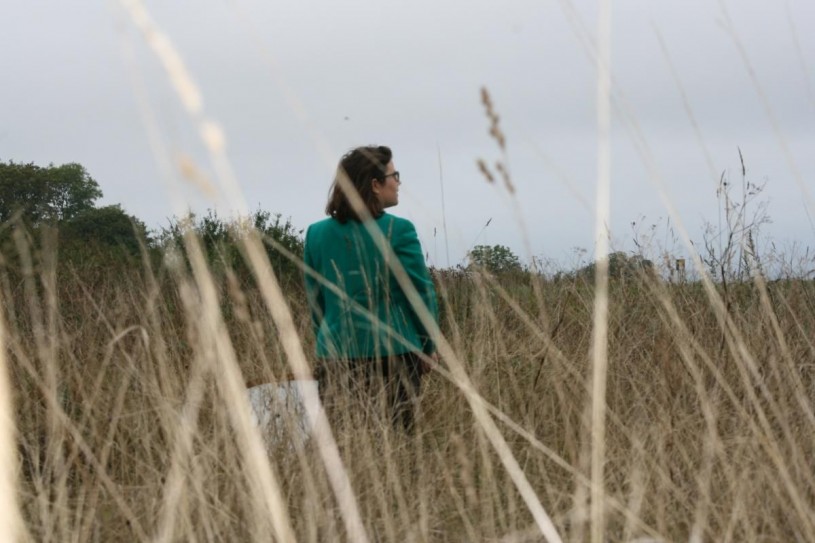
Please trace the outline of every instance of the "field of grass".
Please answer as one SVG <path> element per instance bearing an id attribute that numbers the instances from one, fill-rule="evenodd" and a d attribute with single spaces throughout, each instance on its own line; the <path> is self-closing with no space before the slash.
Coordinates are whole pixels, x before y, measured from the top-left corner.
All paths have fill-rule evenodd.
<path id="1" fill-rule="evenodd" d="M 767 216 L 746 214 L 749 197 L 733 200 L 722 175 L 719 232 L 708 231 L 706 243 L 725 237 L 725 251 L 692 269 L 688 281 L 670 281 L 641 267 L 605 282 L 608 232 L 598 227 L 598 284 L 588 274 L 517 271 L 496 277 L 470 269 L 435 272 L 440 302 L 441 361 L 425 379 L 414 433 L 395 430 L 384 415 L 366 408 L 350 389 L 337 397 L 329 412 L 310 411 L 315 428 L 306 444 L 273 438 L 252 422 L 246 385 L 310 377 L 313 345 L 301 274 L 274 262 L 275 276 L 255 232 L 248 228 L 225 264 L 214 262 L 195 236 L 174 232 L 186 255 L 146 250 L 144 258 L 96 258 L 89 245 L 80 258 L 63 258 L 48 235 L 26 237 L 22 229 L 3 224 L 0 235 L 0 526 L 10 527 L 2 541 L 192 541 L 519 542 L 648 541 L 815 541 L 815 284 L 810 269 L 769 281 L 758 258 L 753 232 Z M 203 113 L 200 93 L 177 52 L 138 2 L 124 2 L 127 13 L 164 69 L 231 198 L 240 199 L 219 125 Z M 596 46 L 588 47 L 598 72 L 598 175 L 596 224 L 608 225 L 611 127 L 610 13 L 602 12 Z M 500 183 L 516 204 L 504 136 L 487 90 L 481 95 L 500 160 L 477 163 L 488 181 Z M 661 190 L 644 137 L 623 107 L 619 117 L 630 128 L 651 181 Z M 281 411 L 279 423 L 292 428 L 297 418 Z M 713 281 L 704 273 L 705 264 L 719 274 Z M 181 165 L 181 176 L 201 180 Z"/>
<path id="2" fill-rule="evenodd" d="M 538 525 L 489 428 L 476 417 L 447 361 L 425 378 L 420 417 L 414 436 L 393 430 L 384 418 L 367 417 L 351 396 L 330 422 L 340 464 L 331 462 L 330 442 L 312 439 L 303 447 L 265 441 L 247 421 L 243 383 L 281 380 L 292 374 L 283 342 L 256 280 L 224 272 L 202 275 L 170 262 L 134 263 L 102 272 L 57 265 L 48 250 L 4 262 L 2 273 L 2 339 L 10 377 L 18 445 L 18 495 L 26 541 L 267 541 L 272 539 L 306 541 L 543 541 Z M 815 344 L 815 281 L 799 279 L 716 284 L 710 292 L 699 282 L 676 284 L 644 276 L 611 282 L 609 290 L 607 398 L 603 511 L 607 541 L 627 541 L 646 536 L 662 541 L 815 541 Z M 520 274 L 499 279 L 460 272 L 438 273 L 442 331 L 541 506 L 564 541 L 588 541 L 590 528 L 591 384 L 590 348 L 595 287 L 587 281 Z M 300 279 L 292 275 L 281 286 L 308 359 L 313 345 Z M 365 531 L 350 534 L 357 514 Z M 344 495 L 336 484 L 349 481 Z"/>

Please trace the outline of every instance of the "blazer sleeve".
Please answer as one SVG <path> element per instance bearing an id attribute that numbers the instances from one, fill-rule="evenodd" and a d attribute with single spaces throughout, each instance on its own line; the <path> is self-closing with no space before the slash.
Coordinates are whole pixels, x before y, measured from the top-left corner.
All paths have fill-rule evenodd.
<path id="1" fill-rule="evenodd" d="M 394 252 L 399 260 L 435 322 L 438 322 L 438 308 L 435 288 L 424 258 L 416 230 L 412 223 L 406 220 L 401 220 L 393 245 Z M 422 349 L 425 354 L 431 354 L 437 350 L 428 330 L 423 326 L 414 309 L 410 307 L 410 312 L 422 342 Z"/>
<path id="2" fill-rule="evenodd" d="M 313 253 L 315 246 L 311 232 L 311 226 L 307 231 L 304 245 L 305 285 L 306 295 L 311 317 L 312 324 L 315 335 L 317 335 L 325 310 L 325 303 L 321 285 L 317 279 L 312 274 L 312 272 L 321 273 L 316 264 L 316 259 Z"/>

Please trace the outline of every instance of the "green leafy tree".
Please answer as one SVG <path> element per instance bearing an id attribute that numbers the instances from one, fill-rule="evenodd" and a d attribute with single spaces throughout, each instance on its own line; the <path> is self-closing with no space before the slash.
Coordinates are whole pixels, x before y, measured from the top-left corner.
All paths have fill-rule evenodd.
<path id="1" fill-rule="evenodd" d="M 268 258 L 277 273 L 287 278 L 301 277 L 301 273 L 295 261 L 291 260 L 278 249 L 280 247 L 293 254 L 295 258 L 302 260 L 304 246 L 303 231 L 295 228 L 290 219 L 284 220 L 280 214 L 273 214 L 267 211 L 257 210 L 246 220 L 227 220 L 218 216 L 216 212 L 210 210 L 205 216 L 199 217 L 192 213 L 181 219 L 174 219 L 168 227 L 163 229 L 159 235 L 159 245 L 166 248 L 172 246 L 184 249 L 183 236 L 185 232 L 191 230 L 201 239 L 209 262 L 217 267 L 223 265 L 242 273 L 248 273 L 244 259 L 241 253 L 240 244 L 249 227 L 256 229 L 263 239 Z"/>
<path id="2" fill-rule="evenodd" d="M 608 274 L 611 279 L 631 279 L 639 277 L 643 274 L 650 274 L 655 273 L 653 262 L 637 254 L 628 256 L 625 252 L 620 251 L 609 254 L 608 259 Z M 577 271 L 577 276 L 589 280 L 593 280 L 596 267 L 594 262 Z"/>
<path id="3" fill-rule="evenodd" d="M 24 222 L 31 225 L 69 220 L 86 210 L 92 209 L 96 200 L 103 195 L 97 183 L 80 164 L 72 163 L 56 166 L 41 167 L 32 163 L 24 164 L 11 162 L 0 164 L 0 222 L 6 222 L 16 213 L 21 213 Z"/>
<path id="4" fill-rule="evenodd" d="M 494 274 L 523 271 L 523 267 L 520 262 L 519 258 L 507 246 L 499 245 L 490 246 L 484 245 L 477 245 L 469 253 L 469 264 L 486 270 Z"/>
<path id="5" fill-rule="evenodd" d="M 132 255 L 139 254 L 141 243 L 148 243 L 147 228 L 139 219 L 126 213 L 119 205 L 111 205 L 106 207 L 88 209 L 65 221 L 60 224 L 60 240 L 64 247 L 75 247 L 79 244 L 89 244 L 101 248 L 119 248 Z"/>

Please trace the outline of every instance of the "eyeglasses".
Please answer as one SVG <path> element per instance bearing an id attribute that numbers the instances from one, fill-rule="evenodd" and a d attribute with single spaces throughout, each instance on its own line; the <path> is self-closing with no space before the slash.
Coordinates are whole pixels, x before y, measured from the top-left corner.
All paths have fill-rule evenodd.
<path id="1" fill-rule="evenodd" d="M 398 183 L 401 183 L 400 178 L 400 172 L 398 171 L 394 171 L 393 173 L 387 174 L 383 176 L 383 180 L 388 178 L 389 177 L 393 176 Z"/>

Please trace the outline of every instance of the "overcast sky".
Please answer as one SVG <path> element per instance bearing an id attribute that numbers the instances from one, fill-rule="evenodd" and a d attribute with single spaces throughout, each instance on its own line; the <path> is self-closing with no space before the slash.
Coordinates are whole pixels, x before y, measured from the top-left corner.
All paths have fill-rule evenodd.
<path id="1" fill-rule="evenodd" d="M 321 218 L 336 161 L 349 148 L 369 142 L 390 145 L 402 177 L 401 204 L 391 212 L 413 220 L 432 263 L 447 265 L 440 181 L 443 174 L 450 264 L 460 263 L 472 244 L 506 244 L 526 259 L 531 255 L 570 264 L 578 247 L 593 252 L 597 142 L 596 121 L 596 69 L 592 59 L 597 23 L 597 2 L 546 0 L 489 1 L 395 0 L 162 0 L 143 3 L 156 25 L 173 43 L 203 95 L 203 115 L 224 127 L 228 155 L 248 206 L 283 214 L 301 228 Z M 680 257 L 688 251 L 672 244 L 667 215 L 638 147 L 635 129 L 641 131 L 657 174 L 695 243 L 702 242 L 705 223 L 718 224 L 716 185 L 722 172 L 740 186 L 739 147 L 744 155 L 748 180 L 767 185 L 762 195 L 773 223 L 763 227 L 763 241 L 780 247 L 813 246 L 815 211 L 815 3 L 810 0 L 662 0 L 619 0 L 613 3 L 611 56 L 616 108 L 613 115 L 611 231 L 614 248 L 632 249 L 635 228 L 642 239 L 656 224 L 654 246 L 668 246 Z M 209 176 L 216 177 L 194 123 L 181 104 L 162 66 L 120 2 L 67 2 L 30 0 L 4 6 L 0 27 L 0 160 L 43 164 L 80 162 L 99 183 L 105 195 L 102 203 L 117 203 L 155 229 L 187 207 L 199 212 L 215 207 L 224 211 L 232 206 L 205 197 L 199 188 L 161 165 L 188 156 Z M 480 96 L 480 87 L 488 87 L 507 139 L 507 156 L 516 191 L 514 200 L 501 184 L 489 185 L 475 166 L 479 157 L 492 164 L 503 156 L 490 136 Z M 683 103 L 682 90 L 698 127 L 698 135 Z"/>

